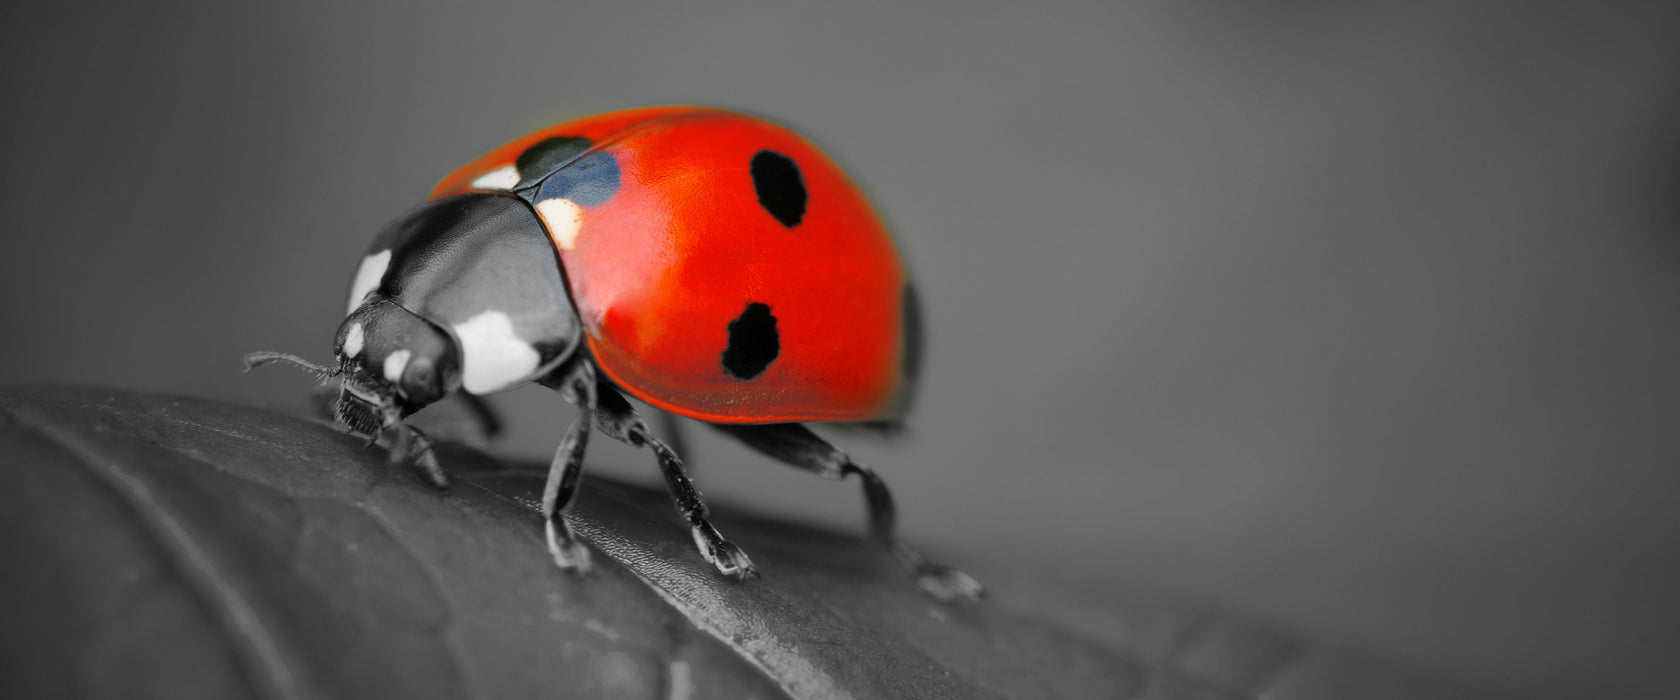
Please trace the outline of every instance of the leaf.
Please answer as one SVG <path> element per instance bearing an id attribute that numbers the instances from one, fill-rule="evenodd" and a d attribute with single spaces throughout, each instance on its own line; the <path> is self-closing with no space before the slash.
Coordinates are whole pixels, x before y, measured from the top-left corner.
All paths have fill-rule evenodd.
<path id="1" fill-rule="evenodd" d="M 560 571 L 548 560 L 536 505 L 546 465 L 505 464 L 477 450 L 442 443 L 438 455 L 457 480 L 447 492 L 434 490 L 354 437 L 299 418 L 202 400 L 93 389 L 38 388 L 0 392 L 0 554 L 9 564 L 0 581 L 0 697 L 314 698 L 609 697 L 615 698 L 1138 697 L 1211 698 L 1468 697 L 1460 690 L 1183 604 L 1084 596 L 1028 584 L 979 605 L 945 605 L 922 595 L 878 549 L 860 538 L 718 510 L 715 520 L 760 563 L 765 578 L 744 583 L 723 579 L 698 557 L 663 493 L 600 479 L 586 481 L 574 521 L 581 536 L 600 553 L 596 574 L 581 579 Z"/>

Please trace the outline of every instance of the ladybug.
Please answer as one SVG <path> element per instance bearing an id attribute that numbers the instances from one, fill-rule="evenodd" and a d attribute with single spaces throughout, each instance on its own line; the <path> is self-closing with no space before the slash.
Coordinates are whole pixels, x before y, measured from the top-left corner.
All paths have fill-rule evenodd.
<path id="1" fill-rule="evenodd" d="M 757 576 L 749 556 L 717 532 L 678 452 L 658 437 L 626 398 L 710 425 L 774 459 L 832 480 L 855 476 L 862 482 L 872 534 L 928 592 L 943 599 L 980 597 L 982 586 L 961 571 L 933 564 L 898 538 L 892 495 L 878 474 L 815 434 L 805 424 L 824 421 L 896 427 L 908 410 L 918 372 L 920 320 L 914 290 L 892 238 L 862 192 L 829 157 L 799 134 L 766 120 L 713 107 L 663 106 L 610 112 L 546 127 L 493 150 L 442 178 L 426 202 L 383 228 L 358 264 L 334 347 L 337 366 L 317 366 L 296 356 L 265 351 L 246 356 L 247 368 L 281 360 L 341 381 L 332 412 L 338 423 L 372 440 L 387 437 L 393 463 L 411 463 L 436 486 L 447 484 L 428 438 L 403 419 L 449 396 L 464 396 L 489 433 L 496 423 L 481 397 L 532 381 L 555 390 L 579 411 L 554 455 L 542 501 L 549 551 L 561 569 L 586 573 L 591 557 L 568 523 L 591 430 L 652 452 L 702 557 L 729 578 Z"/>

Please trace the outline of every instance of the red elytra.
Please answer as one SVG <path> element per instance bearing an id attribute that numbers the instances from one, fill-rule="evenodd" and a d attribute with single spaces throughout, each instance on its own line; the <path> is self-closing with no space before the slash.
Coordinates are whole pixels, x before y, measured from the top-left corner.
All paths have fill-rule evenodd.
<path id="1" fill-rule="evenodd" d="M 618 386 L 651 405 L 702 421 L 721 423 L 890 420 L 902 415 L 913 389 L 918 322 L 904 264 L 886 228 L 862 192 L 824 152 L 791 130 L 755 117 L 713 108 L 670 106 L 617 111 L 558 124 L 521 137 L 457 169 L 433 188 L 431 199 L 487 189 L 473 182 L 511 165 L 536 144 L 559 137 L 587 138 L 589 153 L 604 149 L 617 163 L 620 186 L 604 201 L 555 210 L 537 207 L 554 240 L 590 351 L 600 369 Z M 728 371 L 721 359 L 730 343 L 731 325 L 756 303 L 773 318 L 773 359 L 747 378 Z M 762 203 L 753 172 L 754 157 L 766 150 L 792 161 L 806 197 L 796 222 L 788 224 Z"/>

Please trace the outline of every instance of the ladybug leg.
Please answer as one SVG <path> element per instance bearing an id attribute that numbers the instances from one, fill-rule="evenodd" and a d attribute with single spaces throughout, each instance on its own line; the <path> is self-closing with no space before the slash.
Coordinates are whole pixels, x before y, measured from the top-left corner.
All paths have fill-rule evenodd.
<path id="1" fill-rule="evenodd" d="M 975 579 L 962 571 L 934 563 L 898 538 L 896 523 L 896 510 L 890 490 L 877 473 L 819 437 L 802 423 L 760 425 L 713 425 L 718 429 L 740 440 L 748 446 L 781 462 L 810 471 L 826 479 L 841 480 L 849 476 L 857 476 L 861 481 L 867 505 L 872 535 L 927 592 L 940 600 L 977 599 L 984 596 L 984 587 Z"/>
<path id="2" fill-rule="evenodd" d="M 676 415 L 667 411 L 657 411 L 661 418 L 661 432 L 665 437 L 665 441 L 674 453 L 683 461 L 687 468 L 691 473 L 695 468 L 681 422 Z"/>
<path id="3" fill-rule="evenodd" d="M 444 488 L 448 486 L 448 478 L 434 454 L 432 441 L 421 431 L 408 425 L 399 423 L 391 428 L 393 436 L 388 460 L 393 466 L 408 462 L 430 483 L 437 488 Z"/>
<path id="4" fill-rule="evenodd" d="M 723 537 L 707 518 L 708 510 L 699 492 L 686 472 L 681 458 L 672 448 L 651 434 L 645 421 L 636 414 L 633 407 L 616 389 L 603 384 L 599 389 L 598 428 L 604 433 L 633 447 L 646 447 L 654 452 L 678 512 L 690 525 L 695 544 L 702 557 L 724 575 L 740 579 L 757 577 L 757 571 L 746 553 Z"/>
<path id="5" fill-rule="evenodd" d="M 498 414 L 482 397 L 462 391 L 457 393 L 467 407 L 470 417 L 481 436 L 487 440 L 497 437 L 502 432 L 502 423 Z"/>
<path id="6" fill-rule="evenodd" d="M 565 516 L 574 503 L 597 402 L 595 373 L 591 364 L 582 362 L 560 372 L 561 378 L 556 384 L 544 383 L 559 391 L 564 399 L 576 406 L 578 413 L 556 451 L 544 487 L 542 503 L 548 547 L 557 565 L 564 570 L 587 573 L 591 568 L 589 551 L 577 538 Z"/>

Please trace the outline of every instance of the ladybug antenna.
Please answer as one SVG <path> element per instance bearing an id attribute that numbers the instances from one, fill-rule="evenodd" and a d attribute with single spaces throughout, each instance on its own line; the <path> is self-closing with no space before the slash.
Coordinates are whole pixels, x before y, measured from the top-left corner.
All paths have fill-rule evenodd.
<path id="1" fill-rule="evenodd" d="M 261 351 L 248 354 L 244 357 L 244 362 L 246 371 L 265 365 L 277 362 L 281 362 L 293 365 L 315 376 L 320 381 L 325 381 L 342 373 L 342 369 L 316 364 L 295 355 L 269 351 Z"/>

